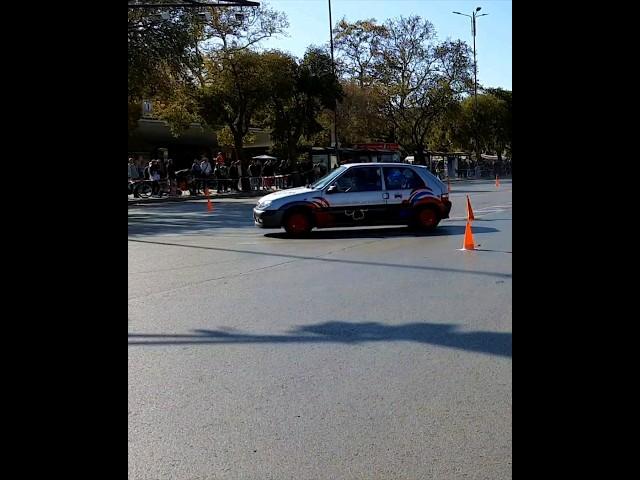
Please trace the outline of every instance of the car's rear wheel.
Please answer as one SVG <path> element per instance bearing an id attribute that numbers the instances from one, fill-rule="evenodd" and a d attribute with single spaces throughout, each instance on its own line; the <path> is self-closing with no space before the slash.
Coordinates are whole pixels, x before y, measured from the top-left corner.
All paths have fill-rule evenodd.
<path id="1" fill-rule="evenodd" d="M 311 218 L 309 214 L 302 210 L 296 210 L 286 215 L 283 222 L 284 229 L 289 235 L 297 237 L 307 235 L 313 227 Z"/>
<path id="2" fill-rule="evenodd" d="M 425 206 L 417 210 L 415 215 L 414 222 L 415 227 L 423 231 L 431 231 L 435 229 L 438 225 L 441 219 L 439 214 L 436 208 L 432 206 Z"/>

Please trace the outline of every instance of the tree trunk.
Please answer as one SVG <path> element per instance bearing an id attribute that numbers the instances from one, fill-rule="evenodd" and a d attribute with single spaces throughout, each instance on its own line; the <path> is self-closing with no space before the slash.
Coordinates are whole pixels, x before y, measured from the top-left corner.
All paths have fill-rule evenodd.
<path id="1" fill-rule="evenodd" d="M 424 165 L 426 164 L 424 151 L 424 146 L 419 145 L 417 149 L 416 150 L 414 157 L 414 163 L 420 165 Z"/>
<path id="2" fill-rule="evenodd" d="M 297 159 L 297 150 L 296 146 L 297 142 L 293 142 L 290 140 L 287 145 L 287 155 L 289 162 L 290 166 L 291 164 L 292 166 Z"/>
<path id="3" fill-rule="evenodd" d="M 244 157 L 243 142 L 243 135 L 237 132 L 233 133 L 234 142 L 234 146 L 237 158 L 240 162 L 244 173 L 247 167 L 246 161 Z"/>
<path id="4" fill-rule="evenodd" d="M 242 191 L 249 191 L 251 188 L 248 176 L 248 165 L 244 157 L 243 142 L 243 135 L 235 130 L 233 133 L 235 150 L 237 158 L 240 160 L 241 170 L 240 176 L 241 188 Z"/>

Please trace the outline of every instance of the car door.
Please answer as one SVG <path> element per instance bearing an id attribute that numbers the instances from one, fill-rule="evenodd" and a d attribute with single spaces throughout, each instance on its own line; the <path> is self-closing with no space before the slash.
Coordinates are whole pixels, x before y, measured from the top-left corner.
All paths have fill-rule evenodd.
<path id="1" fill-rule="evenodd" d="M 387 166 L 383 167 L 383 175 L 385 188 L 387 208 L 388 222 L 395 224 L 403 224 L 409 222 L 413 214 L 412 205 L 412 200 L 417 192 L 430 190 L 415 170 L 409 166 L 399 165 L 397 166 Z"/>
<path id="2" fill-rule="evenodd" d="M 323 198 L 327 204 L 323 210 L 331 215 L 327 218 L 321 218 L 318 226 L 347 226 L 370 225 L 378 224 L 382 221 L 386 207 L 382 183 L 382 174 L 380 166 L 356 166 L 348 169 L 339 177 L 324 191 Z"/>

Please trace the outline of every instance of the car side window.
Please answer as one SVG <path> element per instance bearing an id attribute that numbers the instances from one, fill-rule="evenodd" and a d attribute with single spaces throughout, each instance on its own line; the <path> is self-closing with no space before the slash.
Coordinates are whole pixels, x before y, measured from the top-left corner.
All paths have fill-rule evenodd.
<path id="1" fill-rule="evenodd" d="M 350 169 L 335 182 L 340 192 L 353 192 L 376 191 L 382 190 L 382 185 L 379 167 L 359 167 Z"/>
<path id="2" fill-rule="evenodd" d="M 385 179 L 385 183 L 387 190 L 400 190 L 409 189 L 424 188 L 425 186 L 424 182 L 413 169 L 405 167 L 383 167 L 383 171 Z"/>

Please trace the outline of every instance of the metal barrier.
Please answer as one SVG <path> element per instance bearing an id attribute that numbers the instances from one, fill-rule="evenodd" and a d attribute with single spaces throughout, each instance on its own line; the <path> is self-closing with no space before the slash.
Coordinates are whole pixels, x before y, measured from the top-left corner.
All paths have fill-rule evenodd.
<path id="1" fill-rule="evenodd" d="M 468 179 L 495 178 L 497 172 L 499 176 L 506 176 L 511 175 L 511 169 L 508 167 L 503 167 L 499 173 L 494 169 L 490 168 L 481 168 L 477 170 L 475 168 L 467 169 L 457 169 L 455 178 L 462 179 Z M 441 171 L 441 175 L 444 176 L 442 173 Z"/>
<path id="2" fill-rule="evenodd" d="M 194 192 L 207 190 L 219 192 L 236 191 L 242 191 L 241 184 L 242 179 L 220 178 L 209 177 L 207 178 L 194 178 L 192 181 L 188 182 L 183 179 L 169 181 L 166 177 L 156 182 L 161 194 L 169 194 L 173 195 L 177 194 L 176 187 L 183 191 L 190 191 Z M 289 175 L 276 175 L 272 176 L 244 177 L 249 179 L 249 183 L 251 191 L 263 191 L 267 192 L 281 190 L 292 187 Z M 130 180 L 130 194 L 137 190 L 142 185 L 151 187 L 155 183 L 151 180 L 143 179 Z M 144 192 L 141 196 L 146 197 L 150 195 L 146 187 Z"/>
<path id="3" fill-rule="evenodd" d="M 291 187 L 289 175 L 275 175 L 271 176 L 245 177 L 249 179 L 249 184 L 252 191 L 257 191 L 261 190 L 268 191 L 275 191 L 285 189 Z M 230 181 L 226 179 L 221 179 L 221 181 Z M 238 179 L 238 183 L 240 183 L 240 179 Z"/>
<path id="4" fill-rule="evenodd" d="M 182 195 L 179 191 L 204 192 L 205 187 L 211 192 L 243 191 L 241 187 L 243 178 L 247 178 L 250 191 L 264 191 L 265 193 L 292 188 L 298 186 L 305 185 L 310 179 L 301 174 L 293 173 L 294 174 L 268 176 L 246 177 L 236 179 L 228 178 L 220 179 L 212 177 L 206 178 L 193 178 L 190 182 L 184 178 L 172 181 L 173 185 L 165 177 L 158 182 L 158 186 L 161 194 Z M 134 189 L 139 185 L 145 184 L 151 186 L 153 181 L 143 179 L 130 181 Z M 482 170 L 482 177 L 486 177 L 491 178 L 491 172 Z M 438 172 L 438 176 L 444 181 L 447 181 L 444 172 Z M 471 175 L 474 169 L 470 169 L 469 174 L 467 178 L 478 178 Z M 144 197 L 151 195 L 146 190 Z"/>

